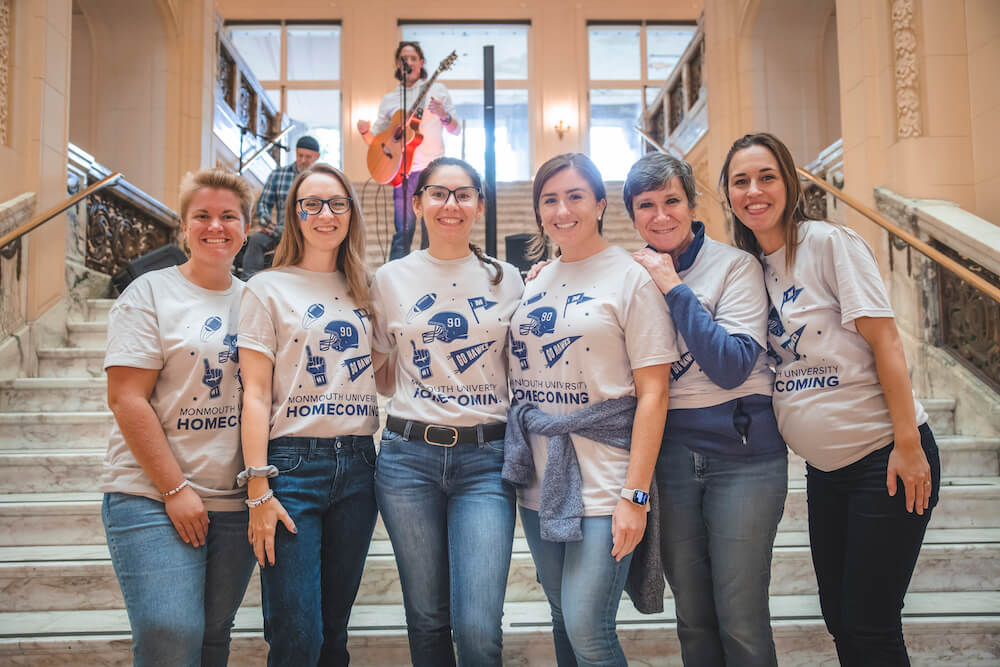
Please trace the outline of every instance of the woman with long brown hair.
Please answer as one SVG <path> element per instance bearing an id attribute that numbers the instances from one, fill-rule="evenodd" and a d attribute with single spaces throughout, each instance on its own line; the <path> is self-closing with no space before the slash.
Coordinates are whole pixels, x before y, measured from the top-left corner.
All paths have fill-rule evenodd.
<path id="1" fill-rule="evenodd" d="M 772 400 L 780 432 L 788 446 L 806 460 L 809 534 L 822 611 L 842 665 L 909 665 L 900 622 L 903 600 L 941 484 L 939 454 L 922 405 L 915 400 L 893 312 L 871 248 L 856 232 L 844 226 L 807 218 L 794 162 L 786 146 L 772 134 L 756 133 L 739 138 L 730 148 L 719 177 L 739 247 L 762 259 L 771 306 L 768 324 L 768 350 L 777 369 Z"/>
<path id="2" fill-rule="evenodd" d="M 240 308 L 239 342 L 244 392 L 242 439 L 246 468 L 239 480 L 249 485 L 250 526 L 248 535 L 261 568 L 265 637 L 270 647 L 268 665 L 348 665 L 347 624 L 359 586 L 377 514 L 374 492 L 375 451 L 372 435 L 379 425 L 370 341 L 369 292 L 364 260 L 365 234 L 359 203 L 348 178 L 338 170 L 321 162 L 300 173 L 288 192 L 284 235 L 275 253 L 274 268 L 254 276 L 248 283 Z"/>

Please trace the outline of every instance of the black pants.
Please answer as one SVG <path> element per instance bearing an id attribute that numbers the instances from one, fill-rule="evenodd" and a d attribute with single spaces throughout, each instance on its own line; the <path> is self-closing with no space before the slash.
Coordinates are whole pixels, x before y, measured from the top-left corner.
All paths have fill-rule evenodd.
<path id="1" fill-rule="evenodd" d="M 276 248 L 281 238 L 280 234 L 273 236 L 264 232 L 258 232 L 249 236 L 243 257 L 242 267 L 245 278 L 247 279 L 256 273 L 271 266 L 271 258 L 266 255 Z"/>
<path id="2" fill-rule="evenodd" d="M 902 633 L 901 614 L 903 602 L 919 553 L 932 508 L 937 504 L 940 481 L 940 465 L 938 449 L 929 426 L 925 424 L 919 428 L 921 444 L 931 468 L 932 488 L 929 508 L 921 515 L 906 512 L 904 487 L 899 479 L 895 497 L 890 497 L 886 489 L 887 466 L 892 444 L 876 451 L 849 466 L 827 473 L 807 465 L 808 520 L 812 557 L 817 577 L 822 612 L 828 629 L 834 639 L 841 665 L 846 667 L 865 666 L 908 666 L 909 662 Z"/>

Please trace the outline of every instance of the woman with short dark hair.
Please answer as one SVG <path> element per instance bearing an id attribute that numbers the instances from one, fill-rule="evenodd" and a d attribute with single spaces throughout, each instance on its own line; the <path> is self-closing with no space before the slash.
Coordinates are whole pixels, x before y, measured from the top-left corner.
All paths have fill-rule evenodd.
<path id="1" fill-rule="evenodd" d="M 787 454 L 774 417 L 771 401 L 773 379 L 764 354 L 768 303 L 759 262 L 748 253 L 707 237 L 704 224 L 694 219 L 696 184 L 690 164 L 660 153 L 645 155 L 631 167 L 623 189 L 624 204 L 647 248 L 633 255 L 659 287 L 677 333 L 681 359 L 672 366 L 670 405 L 656 470 L 661 502 L 661 557 L 674 596 L 683 661 L 687 665 L 776 665 L 768 602 L 772 549 L 787 490 Z"/>

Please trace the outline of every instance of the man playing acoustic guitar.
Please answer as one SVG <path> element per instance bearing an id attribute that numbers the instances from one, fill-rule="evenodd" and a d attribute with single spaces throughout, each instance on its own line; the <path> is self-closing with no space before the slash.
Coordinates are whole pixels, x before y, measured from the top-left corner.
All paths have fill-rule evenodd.
<path id="1" fill-rule="evenodd" d="M 414 188 L 420 173 L 431 160 L 444 154 L 443 130 L 447 129 L 451 134 L 458 134 L 459 127 L 451 97 L 444 85 L 435 81 L 431 85 L 419 124 L 419 131 L 423 136 L 423 141 L 416 147 L 407 181 L 407 199 L 415 195 Z M 389 127 L 393 114 L 400 109 L 401 89 L 405 82 L 408 106 L 421 92 L 420 82 L 428 77 L 424 64 L 424 54 L 418 42 L 401 41 L 395 52 L 395 78 L 401 82 L 395 89 L 384 96 L 378 108 L 378 116 L 373 128 L 368 120 L 359 120 L 356 127 L 369 146 L 376 135 Z M 401 184 L 394 187 L 394 221 L 395 229 L 389 255 L 390 260 L 402 257 L 409 253 L 415 229 L 415 216 L 410 202 L 403 200 L 403 189 Z M 426 248 L 428 242 L 425 228 L 422 232 L 422 248 Z"/>

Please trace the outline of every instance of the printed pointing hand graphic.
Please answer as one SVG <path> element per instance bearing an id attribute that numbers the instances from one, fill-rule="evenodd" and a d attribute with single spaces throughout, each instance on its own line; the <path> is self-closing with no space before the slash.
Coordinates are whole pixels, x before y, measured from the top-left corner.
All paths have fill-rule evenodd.
<path id="1" fill-rule="evenodd" d="M 413 364 L 419 369 L 421 378 L 426 379 L 432 375 L 430 367 L 431 360 L 428 349 L 417 349 L 414 342 L 411 339 L 411 345 L 414 351 L 413 358 Z"/>
<path id="2" fill-rule="evenodd" d="M 210 398 L 218 398 L 221 393 L 220 386 L 223 374 L 221 369 L 211 367 L 207 359 L 203 359 L 205 372 L 202 379 L 203 384 L 210 388 Z"/>
<path id="3" fill-rule="evenodd" d="M 522 370 L 528 369 L 527 353 L 528 354 L 526 345 L 524 341 L 511 338 L 511 353 L 518 359 Z"/>
<path id="4" fill-rule="evenodd" d="M 326 370 L 326 364 L 325 359 L 321 356 L 312 354 L 311 347 L 306 345 L 307 363 L 306 369 L 313 377 L 316 386 L 323 386 L 328 382 L 325 374 Z"/>

